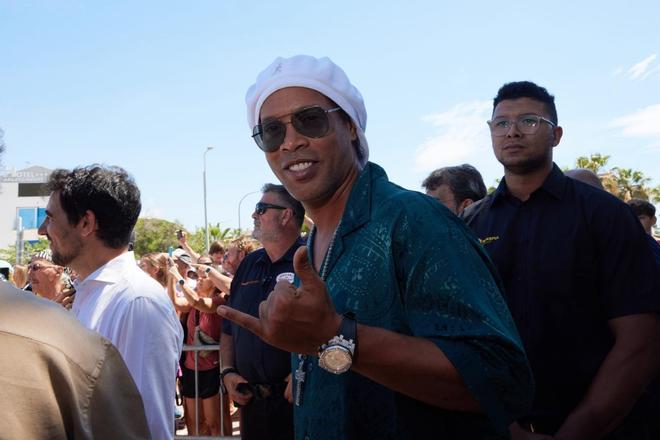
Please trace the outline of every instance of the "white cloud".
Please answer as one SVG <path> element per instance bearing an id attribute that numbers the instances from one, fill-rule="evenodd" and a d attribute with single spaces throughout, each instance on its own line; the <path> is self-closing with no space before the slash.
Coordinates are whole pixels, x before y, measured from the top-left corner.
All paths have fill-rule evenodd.
<path id="1" fill-rule="evenodd" d="M 630 78 L 634 80 L 638 79 L 643 80 L 647 78 L 651 75 L 655 73 L 660 71 L 660 65 L 652 66 L 654 62 L 657 57 L 657 54 L 653 54 L 636 64 L 631 67 L 628 71 Z"/>
<path id="2" fill-rule="evenodd" d="M 448 111 L 426 116 L 421 120 L 429 123 L 438 128 L 438 134 L 434 136 L 416 148 L 415 157 L 415 165 L 416 171 L 427 172 L 442 166 L 457 165 L 464 162 L 469 158 L 474 158 L 477 153 L 488 153 L 490 149 L 490 135 L 485 121 L 489 119 L 492 106 L 492 101 L 473 101 L 458 104 Z"/>
<path id="3" fill-rule="evenodd" d="M 660 104 L 655 104 L 636 111 L 628 115 L 623 116 L 616 119 L 610 124 L 614 127 L 621 128 L 623 135 L 631 137 L 647 137 L 660 139 Z"/>

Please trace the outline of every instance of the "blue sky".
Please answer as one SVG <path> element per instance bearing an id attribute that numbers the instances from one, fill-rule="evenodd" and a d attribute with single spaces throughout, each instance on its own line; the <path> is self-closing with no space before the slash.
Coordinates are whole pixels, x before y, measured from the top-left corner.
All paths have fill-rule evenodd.
<path id="1" fill-rule="evenodd" d="M 188 229 L 203 225 L 202 158 L 206 146 L 216 147 L 207 154 L 209 222 L 238 227 L 238 200 L 274 179 L 261 152 L 251 140 L 243 97 L 256 75 L 276 57 L 303 53 L 331 58 L 344 69 L 365 98 L 368 115 L 367 131 L 373 161 L 383 166 L 395 183 L 416 190 L 433 168 L 467 162 L 480 169 L 488 186 L 503 173 L 492 154 L 487 126 L 492 98 L 503 82 L 532 79 L 554 93 L 564 136 L 554 155 L 559 166 L 571 166 L 577 156 L 598 152 L 611 155 L 610 165 L 637 168 L 660 184 L 660 5 L 657 1 L 513 2 L 450 2 L 432 1 L 381 2 L 223 1 L 168 2 L 16 1 L 0 0 L 0 126 L 5 132 L 4 166 L 20 169 L 32 165 L 67 168 L 96 162 L 122 166 L 133 174 L 143 193 L 143 214 L 183 222 Z M 251 227 L 250 213 L 259 195 L 251 194 L 242 204 L 241 227 Z"/>

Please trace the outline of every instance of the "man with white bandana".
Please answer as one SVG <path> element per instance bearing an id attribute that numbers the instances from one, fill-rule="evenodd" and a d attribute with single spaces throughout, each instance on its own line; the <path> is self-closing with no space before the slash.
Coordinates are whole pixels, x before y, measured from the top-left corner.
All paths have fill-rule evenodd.
<path id="1" fill-rule="evenodd" d="M 247 94 L 248 120 L 254 138 L 278 179 L 303 206 L 314 224 L 307 246 L 298 250 L 294 256 L 295 284 L 281 280 L 259 308 L 259 318 L 222 306 L 218 313 L 255 333 L 270 344 L 293 353 L 295 438 L 335 439 L 492 438 L 505 435 L 509 424 L 527 409 L 532 397 L 532 377 L 516 330 L 498 287 L 493 267 L 481 247 L 460 220 L 429 197 L 390 184 L 383 169 L 369 162 L 366 136 L 366 111 L 363 99 L 341 68 L 327 58 L 299 56 L 277 59 L 261 73 Z"/>

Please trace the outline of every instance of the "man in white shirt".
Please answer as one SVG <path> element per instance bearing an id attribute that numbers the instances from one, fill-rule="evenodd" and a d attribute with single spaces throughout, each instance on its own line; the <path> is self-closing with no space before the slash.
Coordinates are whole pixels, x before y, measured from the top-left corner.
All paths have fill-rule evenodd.
<path id="1" fill-rule="evenodd" d="M 59 169 L 52 173 L 47 184 L 51 194 L 46 210 L 47 217 L 39 229 L 39 234 L 48 236 L 55 263 L 73 268 L 79 275 L 72 311 L 82 324 L 109 339 L 119 350 L 141 394 L 152 439 L 169 439 L 173 437 L 175 377 L 183 339 L 182 330 L 172 305 L 160 285 L 137 266 L 132 252 L 127 251 L 130 235 L 141 209 L 140 193 L 132 178 L 122 168 L 93 165 L 72 170 Z"/>

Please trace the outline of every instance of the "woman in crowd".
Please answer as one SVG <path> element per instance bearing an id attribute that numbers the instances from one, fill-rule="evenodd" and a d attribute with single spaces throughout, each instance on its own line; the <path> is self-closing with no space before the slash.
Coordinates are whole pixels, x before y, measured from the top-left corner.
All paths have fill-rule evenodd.
<path id="1" fill-rule="evenodd" d="M 141 269 L 161 284 L 165 290 L 167 287 L 168 272 L 167 261 L 167 254 L 163 253 L 152 252 L 143 255 L 138 264 Z"/>
<path id="2" fill-rule="evenodd" d="M 224 422 L 224 432 L 221 433 L 219 411 L 220 405 L 219 354 L 217 350 L 197 352 L 197 363 L 199 388 L 198 395 L 200 399 L 199 432 L 195 432 L 195 351 L 186 351 L 182 380 L 182 391 L 185 401 L 185 413 L 188 432 L 193 435 L 221 435 L 230 436 L 232 430 L 228 399 L 224 399 L 222 407 Z M 176 308 L 181 311 L 189 310 L 186 326 L 187 328 L 186 345 L 217 345 L 220 337 L 222 319 L 216 312 L 217 307 L 225 303 L 225 298 L 209 277 L 211 261 L 206 257 L 199 258 L 198 279 L 194 290 L 187 285 L 171 259 L 169 264 L 170 284 L 168 291 L 172 291 L 175 285 L 180 287 L 185 297 L 169 294 Z"/>
<path id="3" fill-rule="evenodd" d="M 164 289 L 165 294 L 169 296 L 168 285 L 169 276 L 168 271 L 168 255 L 165 253 L 152 252 L 142 256 L 137 265 L 146 273 L 159 283 Z M 182 422 L 183 413 L 177 406 L 175 409 L 175 417 L 176 429 L 180 429 Z M 185 353 L 182 353 L 179 363 L 180 368 L 176 378 L 181 378 L 181 370 L 185 357 Z M 180 390 L 180 382 L 177 382 L 177 403 L 181 395 Z M 181 312 L 177 309 L 177 314 L 180 320 L 182 320 Z M 183 321 L 182 321 L 182 326 L 184 330 L 184 338 L 186 329 Z"/>

